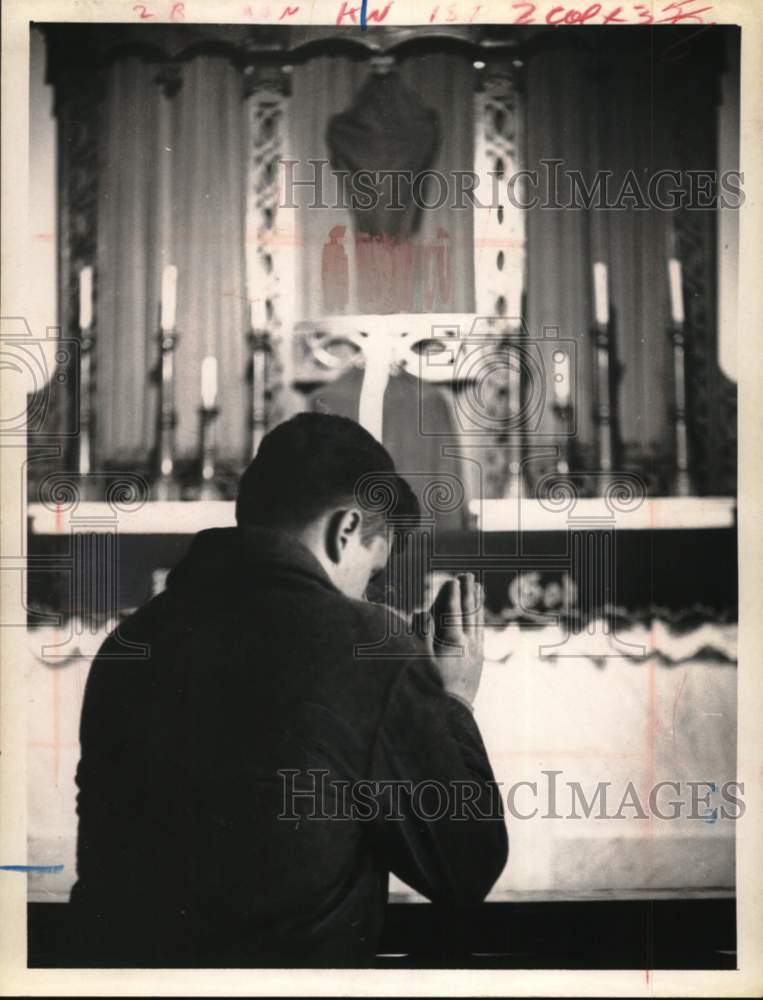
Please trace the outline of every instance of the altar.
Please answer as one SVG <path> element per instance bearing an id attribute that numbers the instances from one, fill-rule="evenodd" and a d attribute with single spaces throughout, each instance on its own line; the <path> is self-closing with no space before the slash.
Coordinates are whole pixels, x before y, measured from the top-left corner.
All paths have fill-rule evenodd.
<path id="1" fill-rule="evenodd" d="M 474 571 L 486 594 L 485 667 L 475 712 L 509 808 L 510 861 L 475 922 L 485 934 L 470 952 L 506 954 L 502 906 L 594 901 L 734 904 L 737 655 L 736 390 L 727 325 L 719 314 L 734 270 L 719 206 L 692 206 L 691 173 L 735 162 L 726 124 L 738 111 L 730 81 L 738 39 L 730 29 L 610 35 L 488 26 L 367 29 L 152 25 L 140 27 L 41 25 L 60 163 L 57 188 L 59 330 L 35 347 L 36 378 L 27 426 L 27 536 L 5 567 L 24 574 L 26 595 L 29 803 L 30 904 L 66 902 L 75 874 L 75 785 L 79 714 L 90 663 L 103 639 L 125 615 L 156 594 L 198 530 L 233 525 L 237 478 L 270 428 L 303 409 L 351 416 L 384 443 L 423 506 L 417 581 L 392 567 L 385 592 L 406 615 L 448 575 Z M 389 955 L 399 955 L 421 898 L 393 878 Z M 666 164 L 674 174 L 673 206 L 640 206 L 630 180 Z M 653 790 L 673 783 L 682 788 L 682 809 L 670 819 L 642 807 Z M 646 63 L 658 66 L 653 86 L 671 99 L 653 120 L 638 96 Z M 615 167 L 608 204 L 575 201 L 602 165 Z M 681 66 L 662 56 L 680 41 L 700 70 L 688 81 Z M 731 955 L 735 942 L 724 933 L 707 948 Z M 609 809 L 589 808 L 606 784 Z M 341 186 L 361 174 L 373 175 L 363 188 Z M 380 193 L 401 203 L 394 212 L 378 202 Z"/>

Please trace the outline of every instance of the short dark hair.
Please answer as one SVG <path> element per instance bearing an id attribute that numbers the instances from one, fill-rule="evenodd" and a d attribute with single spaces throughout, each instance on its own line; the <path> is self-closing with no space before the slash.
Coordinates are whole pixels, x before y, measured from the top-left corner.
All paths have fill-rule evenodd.
<path id="1" fill-rule="evenodd" d="M 237 524 L 289 528 L 302 527 L 332 508 L 345 504 L 359 507 L 363 512 L 362 540 L 366 542 L 375 535 L 384 533 L 389 516 L 415 519 L 419 513 L 418 501 L 406 480 L 396 472 L 392 458 L 384 447 L 359 424 L 345 417 L 322 413 L 301 413 L 277 426 L 264 437 L 256 455 L 241 477 L 236 505 Z"/>

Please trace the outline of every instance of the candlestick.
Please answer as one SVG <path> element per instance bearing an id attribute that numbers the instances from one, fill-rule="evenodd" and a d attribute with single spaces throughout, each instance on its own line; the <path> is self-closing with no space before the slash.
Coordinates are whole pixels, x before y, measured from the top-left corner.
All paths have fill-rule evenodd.
<path id="1" fill-rule="evenodd" d="M 80 339 L 80 378 L 79 393 L 80 397 L 79 432 L 77 436 L 78 449 L 77 454 L 77 470 L 83 478 L 84 497 L 87 493 L 89 480 L 86 479 L 92 470 L 93 396 L 93 367 L 92 358 L 94 342 L 93 338 L 85 328 Z"/>
<path id="2" fill-rule="evenodd" d="M 93 312 L 93 304 L 92 300 L 93 286 L 93 268 L 90 266 L 85 266 L 80 270 L 79 277 L 79 326 L 80 330 L 85 331 L 89 330 L 92 324 Z"/>
<path id="3" fill-rule="evenodd" d="M 570 404 L 570 359 L 567 351 L 555 350 L 552 356 L 554 367 L 553 383 L 554 395 L 554 412 L 560 428 L 562 439 L 559 449 L 559 455 L 556 465 L 556 470 L 559 475 L 567 475 L 570 470 L 570 436 L 569 432 L 571 424 L 572 408 Z"/>
<path id="4" fill-rule="evenodd" d="M 555 467 L 556 473 L 560 476 L 567 476 L 575 466 L 573 459 L 573 437 L 571 430 L 573 423 L 573 408 L 568 398 L 567 402 L 554 401 L 553 410 L 559 429 L 559 437 L 558 452 Z"/>
<path id="5" fill-rule="evenodd" d="M 561 406 L 565 406 L 570 401 L 570 361 L 569 356 L 565 351 L 557 350 L 553 352 L 554 371 L 553 384 L 555 402 Z"/>
<path id="6" fill-rule="evenodd" d="M 599 468 L 601 472 L 608 473 L 612 470 L 611 404 L 610 395 L 610 340 L 608 332 L 601 331 L 596 336 L 596 356 L 597 379 L 596 383 L 597 397 L 596 417 L 599 430 Z"/>
<path id="7" fill-rule="evenodd" d="M 93 317 L 93 266 L 82 267 L 79 273 L 79 310 L 78 323 L 80 332 L 79 343 L 80 348 L 79 367 L 79 432 L 76 438 L 76 468 L 82 479 L 80 487 L 82 497 L 86 499 L 90 496 L 92 481 L 90 477 L 93 466 L 94 394 L 94 346 Z"/>
<path id="8" fill-rule="evenodd" d="M 606 264 L 602 262 L 594 262 L 593 267 L 594 295 L 594 312 L 596 323 L 601 326 L 606 326 L 609 321 L 608 273 Z"/>
<path id="9" fill-rule="evenodd" d="M 523 334 L 519 333 L 507 337 L 502 344 L 507 364 L 507 426 L 510 443 L 507 448 L 507 474 L 503 494 L 505 498 L 525 499 L 529 491 L 525 478 L 526 472 L 523 464 L 524 450 L 524 437 L 522 425 L 522 403 L 523 387 L 522 382 Z"/>
<path id="10" fill-rule="evenodd" d="M 682 270 L 680 261 L 674 257 L 668 259 L 671 317 L 675 325 L 680 326 L 684 323 L 685 319 L 682 278 Z"/>
<path id="11" fill-rule="evenodd" d="M 221 498 L 220 490 L 217 484 L 215 426 L 218 410 L 216 405 L 217 395 L 217 360 L 215 356 L 209 355 L 203 358 L 201 368 L 201 400 L 200 417 L 201 485 L 199 497 L 202 500 L 217 500 Z"/>
<path id="12" fill-rule="evenodd" d="M 166 265 L 163 271 L 162 278 L 160 324 L 162 331 L 167 332 L 173 330 L 176 324 L 177 267 L 173 265 Z"/>
<path id="13" fill-rule="evenodd" d="M 258 297 L 253 299 L 250 304 L 250 326 L 253 331 L 261 331 L 267 329 L 267 309 L 265 301 Z"/>
<path id="14" fill-rule="evenodd" d="M 217 400 L 218 386 L 218 380 L 217 359 L 214 355 L 209 355 L 203 358 L 201 368 L 201 393 L 202 405 L 205 410 L 211 410 L 215 408 Z"/>
<path id="15" fill-rule="evenodd" d="M 597 442 L 598 474 L 593 482 L 599 495 L 603 495 L 611 481 L 611 477 L 618 457 L 616 451 L 618 446 L 617 429 L 617 403 L 616 382 L 618 377 L 618 367 L 616 359 L 616 316 L 609 310 L 609 321 L 604 326 L 596 322 L 591 332 L 594 349 L 594 403 L 593 412 Z"/>
<path id="16" fill-rule="evenodd" d="M 214 424 L 219 411 L 215 408 L 205 408 L 203 405 L 200 411 L 201 433 L 201 483 L 199 499 L 204 500 L 221 500 L 221 494 L 216 481 L 216 452 L 215 431 Z"/>
<path id="17" fill-rule="evenodd" d="M 692 492 L 692 488 L 689 464 L 688 436 L 686 406 L 685 373 L 685 344 L 682 324 L 673 322 L 669 330 L 672 342 L 674 361 L 674 421 L 675 466 L 673 488 L 675 495 L 688 497 Z"/>
<path id="18" fill-rule="evenodd" d="M 251 354 L 251 392 L 250 407 L 251 449 L 252 456 L 256 455 L 261 441 L 267 432 L 269 425 L 269 399 L 268 388 L 271 347 L 270 334 L 266 331 L 251 330 L 248 336 Z"/>
<path id="19" fill-rule="evenodd" d="M 178 497 L 179 489 L 174 477 L 174 436 L 177 419 L 174 402 L 174 352 L 178 338 L 176 334 L 159 331 L 159 375 L 158 454 L 159 474 L 153 488 L 153 495 L 155 500 L 172 500 Z"/>

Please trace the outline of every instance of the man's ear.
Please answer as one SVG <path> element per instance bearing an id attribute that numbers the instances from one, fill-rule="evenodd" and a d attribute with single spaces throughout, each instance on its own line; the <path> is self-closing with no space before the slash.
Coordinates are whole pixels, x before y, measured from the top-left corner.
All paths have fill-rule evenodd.
<path id="1" fill-rule="evenodd" d="M 328 555 L 332 562 L 339 563 L 349 541 L 360 532 L 361 518 L 360 513 L 356 508 L 335 511 L 328 520 L 326 545 Z"/>

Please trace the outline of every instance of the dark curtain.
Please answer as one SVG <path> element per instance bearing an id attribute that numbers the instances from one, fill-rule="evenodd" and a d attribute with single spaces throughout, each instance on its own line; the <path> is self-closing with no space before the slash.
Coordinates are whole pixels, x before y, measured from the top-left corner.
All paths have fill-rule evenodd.
<path id="1" fill-rule="evenodd" d="M 226 57 L 200 56 L 183 65 L 175 81 L 162 82 L 159 65 L 137 58 L 118 59 L 108 70 L 102 113 L 97 253 L 98 323 L 96 350 L 98 398 L 98 455 L 109 462 L 143 463 L 155 441 L 157 390 L 149 374 L 157 362 L 160 290 L 163 266 L 171 264 L 178 266 L 176 371 L 177 457 L 194 458 L 198 447 L 201 359 L 210 353 L 218 357 L 220 413 L 218 420 L 218 439 L 221 458 L 241 462 L 246 447 L 246 331 L 248 322 L 244 262 L 246 134 L 240 73 Z"/>
<path id="2" fill-rule="evenodd" d="M 733 449 L 735 430 L 729 387 L 718 368 L 715 314 L 715 211 L 665 211 L 648 205 L 648 180 L 661 170 L 682 170 L 681 186 L 688 188 L 687 170 L 715 170 L 717 157 L 715 127 L 719 65 L 717 40 L 677 40 L 667 33 L 639 31 L 602 39 L 562 31 L 538 39 L 526 62 L 527 167 L 544 176 L 543 160 L 558 160 L 558 204 L 569 205 L 572 191 L 566 172 L 579 171 L 589 191 L 599 170 L 607 172 L 608 199 L 618 208 L 536 208 L 528 211 L 526 317 L 531 335 L 539 336 L 544 326 L 558 326 L 562 337 L 574 338 L 577 348 L 577 390 L 575 394 L 578 462 L 589 467 L 595 464 L 595 431 L 593 419 L 593 354 L 590 330 L 593 318 L 592 264 L 598 259 L 608 266 L 610 304 L 614 321 L 614 362 L 618 374 L 615 418 L 620 439 L 618 466 L 642 473 L 653 493 L 669 492 L 674 451 L 674 365 L 668 329 L 670 313 L 667 259 L 673 253 L 682 261 L 686 310 L 686 353 L 690 379 L 688 416 L 695 492 L 733 493 L 735 485 L 718 447 L 709 461 L 707 440 L 725 420 L 726 450 Z M 553 412 L 547 407 L 543 426 L 553 430 Z M 668 180 L 660 189 L 663 197 L 676 183 Z"/>

